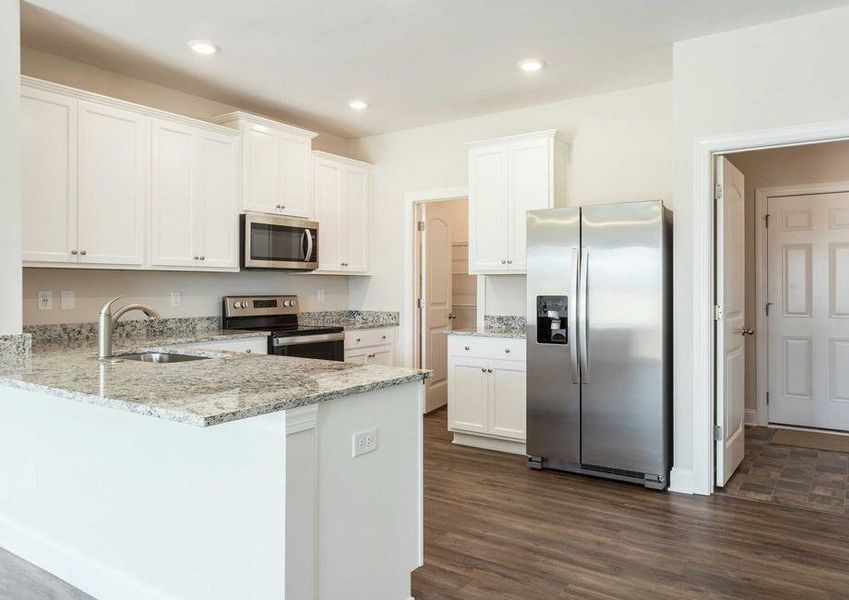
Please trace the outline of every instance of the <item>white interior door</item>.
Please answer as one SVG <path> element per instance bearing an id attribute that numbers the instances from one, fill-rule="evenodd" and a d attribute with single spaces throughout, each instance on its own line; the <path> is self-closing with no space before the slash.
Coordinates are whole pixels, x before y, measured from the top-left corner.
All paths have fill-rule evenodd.
<path id="1" fill-rule="evenodd" d="M 769 422 L 849 431 L 849 192 L 799 196 L 769 198 L 768 258 L 769 326 Z"/>
<path id="2" fill-rule="evenodd" d="M 450 217 L 450 210 L 437 204 L 425 205 L 424 212 L 425 229 L 424 236 L 422 273 L 424 277 L 423 285 L 422 354 L 424 358 L 424 367 L 433 371 L 433 376 L 426 381 L 426 395 L 425 407 L 428 412 L 447 403 L 447 338 L 444 332 L 449 329 L 452 304 L 452 241 Z"/>
<path id="3" fill-rule="evenodd" d="M 747 331 L 745 324 L 745 250 L 744 206 L 745 192 L 743 175 L 725 157 L 718 157 L 716 167 L 717 196 L 716 209 L 716 297 L 720 312 L 716 324 L 716 421 L 721 430 L 716 443 L 716 484 L 723 487 L 744 458 L 745 451 L 744 406 L 745 338 Z"/>

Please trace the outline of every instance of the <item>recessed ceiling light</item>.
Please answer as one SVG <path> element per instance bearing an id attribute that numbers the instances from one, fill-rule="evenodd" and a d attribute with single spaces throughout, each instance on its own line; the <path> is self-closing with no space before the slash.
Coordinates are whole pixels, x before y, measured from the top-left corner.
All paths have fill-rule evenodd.
<path id="1" fill-rule="evenodd" d="M 368 104 L 364 100 L 357 99 L 349 101 L 349 105 L 352 109 L 359 110 L 363 110 L 368 108 Z"/>
<path id="2" fill-rule="evenodd" d="M 206 55 L 211 55 L 216 53 L 221 50 L 219 46 L 211 42 L 203 40 L 193 40 L 188 42 L 189 47 L 197 54 Z"/>
<path id="3" fill-rule="evenodd" d="M 530 73 L 540 71 L 545 65 L 545 61 L 538 59 L 526 59 L 519 62 L 518 65 L 521 70 Z"/>

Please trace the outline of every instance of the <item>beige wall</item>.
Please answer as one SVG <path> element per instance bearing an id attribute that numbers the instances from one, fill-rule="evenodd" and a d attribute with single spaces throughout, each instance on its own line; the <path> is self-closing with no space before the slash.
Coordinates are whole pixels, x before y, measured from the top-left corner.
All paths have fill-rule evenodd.
<path id="1" fill-rule="evenodd" d="M 0 0 L 0 216 L 0 305 L 0 334 L 20 333 L 21 328 L 21 218 L 20 185 L 19 104 L 19 0 Z"/>
<path id="2" fill-rule="evenodd" d="M 755 329 L 758 308 L 756 301 L 756 275 L 757 271 L 755 235 L 756 228 L 764 226 L 757 217 L 755 195 L 757 189 L 772 187 L 837 182 L 849 182 L 849 141 L 801 146 L 731 154 L 726 157 L 745 175 L 746 245 L 746 325 Z M 752 410 L 757 408 L 757 344 L 754 336 L 746 339 L 746 408 Z"/>
<path id="3" fill-rule="evenodd" d="M 633 200 L 661 199 L 672 205 L 672 162 L 671 143 L 672 107 L 671 84 L 664 83 L 590 97 L 569 100 L 361 139 L 351 143 L 356 156 L 374 163 L 374 232 L 383 232 L 373 238 L 373 277 L 351 282 L 352 306 L 356 308 L 398 310 L 402 302 L 403 236 L 398 225 L 403 222 L 402 208 L 405 192 L 468 186 L 468 150 L 460 144 L 470 141 L 555 128 L 561 130 L 571 140 L 567 170 L 567 194 L 570 205 Z M 487 277 L 487 314 L 525 314 L 525 278 L 521 276 Z"/>
<path id="4" fill-rule="evenodd" d="M 676 469 L 671 483 L 684 482 L 684 489 L 689 485 L 693 467 L 693 406 L 691 385 L 693 380 L 693 342 L 692 329 L 694 288 L 693 273 L 693 156 L 695 140 L 708 137 L 849 118 L 849 79 L 840 75 L 845 69 L 845 57 L 849 55 L 849 7 L 677 43 L 673 49 L 674 142 L 675 162 L 674 166 L 675 222 L 674 232 L 675 312 L 674 456 Z"/>
<path id="5" fill-rule="evenodd" d="M 232 274 L 72 270 L 52 269 L 23 269 L 23 323 L 30 324 L 88 321 L 95 321 L 98 307 L 111 297 L 122 294 L 134 300 L 147 302 L 158 309 L 164 316 L 210 316 L 220 314 L 220 298 L 223 294 L 246 293 L 295 293 L 301 296 L 303 310 L 342 310 L 348 308 L 348 279 L 344 277 L 252 272 Z M 22 48 L 21 69 L 24 74 L 200 119 L 231 111 L 237 108 L 208 99 L 195 96 L 28 48 Z M 314 148 L 344 155 L 348 154 L 348 140 L 321 133 L 314 141 Z M 53 311 L 38 311 L 36 301 L 38 290 L 52 290 L 54 294 Z M 59 308 L 59 294 L 62 289 L 75 291 L 77 309 L 64 311 Z M 178 308 L 170 308 L 170 291 L 181 291 L 182 305 Z M 20 311 L 21 292 L 11 294 L 15 308 Z M 321 306 L 317 302 L 318 288 L 324 289 L 326 300 Z M 4 209 L 3 227 L 9 223 Z M 7 161 L 0 161 L 0 166 L 5 166 Z M 7 112 L 0 110 L 4 119 Z M 15 261 L 20 266 L 20 255 Z"/>

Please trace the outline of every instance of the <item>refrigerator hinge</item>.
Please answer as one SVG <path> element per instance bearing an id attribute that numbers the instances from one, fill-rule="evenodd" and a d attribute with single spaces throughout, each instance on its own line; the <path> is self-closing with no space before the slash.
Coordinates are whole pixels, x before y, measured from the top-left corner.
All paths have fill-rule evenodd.
<path id="1" fill-rule="evenodd" d="M 422 232 L 426 230 L 425 229 L 426 226 L 424 221 L 418 221 L 417 226 L 418 231 Z"/>
<path id="2" fill-rule="evenodd" d="M 723 436 L 722 427 L 718 425 L 714 427 L 714 440 L 717 441 L 721 441 L 723 440 Z"/>
<path id="3" fill-rule="evenodd" d="M 714 317 L 716 321 L 722 320 L 723 316 L 723 307 L 720 305 L 715 305 L 715 312 Z"/>
<path id="4" fill-rule="evenodd" d="M 722 189 L 722 185 L 721 183 L 717 183 L 715 189 L 715 200 L 720 200 L 723 198 Z"/>
<path id="5" fill-rule="evenodd" d="M 763 217 L 766 229 L 767 228 L 769 228 L 769 222 L 770 214 L 765 214 Z"/>

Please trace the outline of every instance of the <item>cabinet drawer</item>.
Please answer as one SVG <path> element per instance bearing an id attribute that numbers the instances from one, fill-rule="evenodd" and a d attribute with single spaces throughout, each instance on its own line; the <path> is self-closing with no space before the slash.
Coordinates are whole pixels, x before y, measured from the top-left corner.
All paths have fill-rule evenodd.
<path id="1" fill-rule="evenodd" d="M 456 357 L 469 357 L 508 360 L 525 361 L 526 355 L 526 340 L 519 338 L 492 338 L 476 336 L 457 336 L 451 335 L 448 341 L 448 348 L 449 356 Z"/>
<path id="2" fill-rule="evenodd" d="M 395 327 L 387 327 L 385 328 L 371 329 L 349 330 L 345 332 L 345 349 L 361 348 L 373 346 L 394 344 L 396 335 Z"/>

